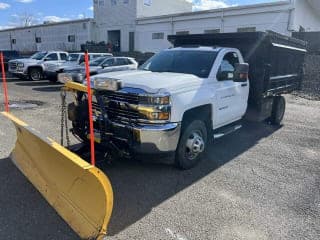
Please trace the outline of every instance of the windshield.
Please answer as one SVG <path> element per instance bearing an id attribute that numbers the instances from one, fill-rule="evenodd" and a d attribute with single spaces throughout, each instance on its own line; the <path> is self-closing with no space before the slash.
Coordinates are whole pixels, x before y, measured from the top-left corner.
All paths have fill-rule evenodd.
<path id="1" fill-rule="evenodd" d="M 209 75 L 213 64 L 216 58 L 218 52 L 212 51 L 206 51 L 184 50 L 166 50 L 154 56 L 139 68 L 139 69 L 154 72 L 170 72 L 177 73 L 192 74 L 197 76 L 201 78 L 207 78 Z"/>
<path id="2" fill-rule="evenodd" d="M 68 59 L 67 57 L 67 61 L 73 62 L 78 61 L 79 55 L 80 54 L 69 54 Z"/>
<path id="3" fill-rule="evenodd" d="M 39 53 L 36 53 L 30 57 L 32 58 L 30 59 L 41 60 L 47 55 L 47 52 L 37 52 Z"/>

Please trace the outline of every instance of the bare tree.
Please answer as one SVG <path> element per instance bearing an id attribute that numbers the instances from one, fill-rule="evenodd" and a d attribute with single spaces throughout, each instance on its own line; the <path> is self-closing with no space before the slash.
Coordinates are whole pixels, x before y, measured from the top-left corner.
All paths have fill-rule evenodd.
<path id="1" fill-rule="evenodd" d="M 29 13 L 25 11 L 24 13 L 18 15 L 20 16 L 18 16 L 20 21 L 21 26 L 26 27 L 26 26 L 30 26 L 34 24 L 34 18 L 33 14 Z"/>

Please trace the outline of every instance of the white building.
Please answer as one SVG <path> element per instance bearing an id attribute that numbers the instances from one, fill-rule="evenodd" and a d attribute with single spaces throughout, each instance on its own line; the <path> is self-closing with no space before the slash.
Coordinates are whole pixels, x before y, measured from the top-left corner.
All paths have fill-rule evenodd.
<path id="1" fill-rule="evenodd" d="M 0 30 L 0 49 L 10 49 L 22 51 L 58 50 L 75 51 L 80 49 L 80 45 L 86 42 L 92 40 L 93 30 L 93 19 L 83 19 L 79 20 L 76 20 L 64 22 L 50 23 L 26 27 L 4 30 Z"/>
<path id="2" fill-rule="evenodd" d="M 167 39 L 167 35 L 176 34 L 210 33 L 221 32 L 254 31 L 271 30 L 288 35 L 296 31 L 320 31 L 320 0 L 297 0 L 279 1 L 268 3 L 192 12 L 192 5 L 185 0 L 94 0 L 94 19 L 88 19 L 43 25 L 0 31 L 0 49 L 13 49 L 25 51 L 44 50 L 80 50 L 80 44 L 90 41 L 101 42 L 111 42 L 123 51 L 156 52 L 171 46 Z"/>
<path id="3" fill-rule="evenodd" d="M 170 47 L 170 43 L 166 40 L 167 35 L 176 34 L 190 34 L 213 33 L 219 32 L 223 33 L 230 32 L 257 31 L 261 31 L 272 30 L 290 36 L 293 31 L 320 31 L 320 1 L 316 0 L 292 0 L 290 1 L 280 1 L 268 3 L 233 7 L 194 12 L 190 12 L 152 17 L 139 17 L 136 22 L 136 49 L 145 52 L 147 51 L 156 52 L 162 49 Z"/>

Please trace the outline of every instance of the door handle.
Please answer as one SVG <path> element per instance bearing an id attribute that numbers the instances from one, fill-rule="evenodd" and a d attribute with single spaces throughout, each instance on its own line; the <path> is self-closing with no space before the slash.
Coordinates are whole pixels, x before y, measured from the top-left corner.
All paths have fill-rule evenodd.
<path id="1" fill-rule="evenodd" d="M 242 85 L 241 83 L 241 87 L 247 87 L 249 85 L 247 83 L 243 83 Z"/>

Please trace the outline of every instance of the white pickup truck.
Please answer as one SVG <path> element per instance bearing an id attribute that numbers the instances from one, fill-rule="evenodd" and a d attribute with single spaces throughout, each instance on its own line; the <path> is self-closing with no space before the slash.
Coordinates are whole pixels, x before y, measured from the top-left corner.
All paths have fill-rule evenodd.
<path id="1" fill-rule="evenodd" d="M 9 72 L 12 74 L 21 78 L 28 78 L 31 80 L 36 81 L 40 80 L 44 77 L 46 69 L 47 64 L 50 63 L 55 64 L 59 64 L 63 63 L 67 60 L 68 54 L 67 52 L 59 51 L 45 51 L 41 52 L 37 52 L 29 58 L 17 59 L 9 61 Z"/>
<path id="2" fill-rule="evenodd" d="M 301 78 L 301 70 L 306 47 L 304 42 L 289 38 L 273 33 L 247 33 L 243 34 L 228 34 L 173 36 L 169 38 L 177 47 L 165 50 L 157 54 L 145 63 L 139 70 L 133 71 L 116 72 L 97 75 L 92 78 L 92 86 L 95 90 L 94 116 L 95 138 L 108 152 L 112 151 L 121 156 L 129 156 L 150 155 L 174 159 L 177 166 L 183 169 L 188 169 L 193 167 L 199 162 L 212 139 L 216 139 L 241 128 L 241 121 L 247 115 L 258 120 L 268 120 L 274 124 L 281 124 L 285 111 L 285 101 L 281 94 L 286 93 L 298 88 Z M 88 130 L 87 97 L 85 92 L 78 91 L 75 103 L 69 105 L 69 118 L 73 124 L 72 133 L 86 142 L 90 136 Z M 249 73 L 249 66 L 246 61 L 250 63 L 251 68 Z M 216 42 L 223 46 L 216 47 Z M 241 52 L 245 54 L 246 62 Z M 290 60 L 290 65 L 284 60 Z"/>

